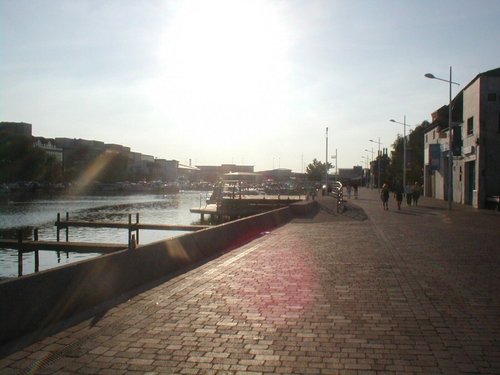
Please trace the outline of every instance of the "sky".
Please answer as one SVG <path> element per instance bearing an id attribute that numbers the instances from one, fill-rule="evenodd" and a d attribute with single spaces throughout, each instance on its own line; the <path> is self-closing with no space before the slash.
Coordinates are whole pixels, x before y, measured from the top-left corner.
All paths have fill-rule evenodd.
<path id="1" fill-rule="evenodd" d="M 209 0 L 0 0 L 0 121 L 31 122 L 34 136 L 90 139 L 127 146 L 133 151 L 185 164 L 200 165 L 240 164 L 253 165 L 256 171 L 279 168 L 302 172 L 314 158 L 344 168 L 362 165 L 381 147 L 389 149 L 405 126 L 390 121 L 390 118 L 413 126 L 431 118 L 431 113 L 448 102 L 448 83 L 424 78 L 426 72 L 448 80 L 450 65 L 453 70 L 454 96 L 479 73 L 500 67 L 500 0 Z"/>

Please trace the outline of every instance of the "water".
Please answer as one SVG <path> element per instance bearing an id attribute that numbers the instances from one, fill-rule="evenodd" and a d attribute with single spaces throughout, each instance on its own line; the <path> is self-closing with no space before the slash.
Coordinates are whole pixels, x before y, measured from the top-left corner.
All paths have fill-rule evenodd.
<path id="1" fill-rule="evenodd" d="M 25 239 L 32 239 L 33 228 L 38 228 L 39 240 L 56 241 L 56 228 L 54 224 L 59 212 L 63 221 L 67 211 L 71 220 L 128 222 L 128 215 L 132 213 L 132 221 L 135 222 L 136 212 L 140 215 L 139 219 L 141 223 L 154 224 L 199 224 L 199 214 L 191 214 L 189 209 L 204 204 L 207 192 L 182 192 L 178 194 L 163 195 L 101 196 L 64 197 L 45 199 L 34 199 L 22 201 L 0 201 L 0 237 L 7 238 L 15 238 L 16 230 L 22 228 Z M 128 243 L 128 230 L 122 229 L 100 228 L 69 228 L 69 241 L 79 242 Z M 50 251 L 39 251 L 40 270 L 46 269 L 101 255 L 97 253 L 88 254 L 70 253 Z M 18 250 L 0 248 L 0 278 L 11 277 L 18 277 Z M 140 245 L 179 235 L 186 232 L 140 230 Z M 24 253 L 23 258 L 23 275 L 34 273 L 34 253 Z M 65 231 L 61 230 L 60 235 L 61 240 L 65 241 Z"/>

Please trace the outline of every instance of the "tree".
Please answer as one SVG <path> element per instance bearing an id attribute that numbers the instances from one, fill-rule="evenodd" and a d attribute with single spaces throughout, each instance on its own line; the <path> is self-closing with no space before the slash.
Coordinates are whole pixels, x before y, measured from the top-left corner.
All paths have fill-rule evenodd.
<path id="1" fill-rule="evenodd" d="M 406 149 L 406 182 L 412 184 L 416 181 L 422 184 L 424 161 L 424 133 L 426 129 L 431 123 L 424 121 L 407 136 Z M 398 137 L 393 144 L 392 157 L 387 177 L 391 183 L 395 182 L 396 180 L 403 181 L 403 151 L 404 147 L 403 142 L 403 137 Z"/>
<path id="2" fill-rule="evenodd" d="M 96 177 L 99 181 L 104 182 L 110 183 L 120 181 L 124 181 L 128 179 L 128 173 L 127 166 L 128 160 L 126 156 L 122 154 L 118 153 L 109 152 L 105 152 L 99 156 L 96 160 L 100 160 L 103 164 L 102 169 Z"/>
<path id="3" fill-rule="evenodd" d="M 380 187 L 386 182 L 392 181 L 392 176 L 390 170 L 391 160 L 388 156 L 385 151 L 380 155 L 379 154 L 372 164 L 373 182 L 374 186 Z M 379 168 L 380 170 L 380 186 L 378 186 L 379 176 Z M 379 165 L 380 162 L 380 167 Z"/>
<path id="4" fill-rule="evenodd" d="M 326 174 L 325 163 L 323 163 L 315 158 L 306 168 L 306 174 L 308 175 L 308 179 L 311 181 L 317 182 L 321 182 Z M 332 164 L 328 162 L 328 164 L 327 162 L 328 169 L 332 168 Z"/>
<path id="5" fill-rule="evenodd" d="M 0 132 L 0 182 L 35 181 L 45 181 L 47 174 L 52 173 L 47 170 L 53 167 L 53 163 L 47 165 L 49 157 L 46 152 L 34 146 L 32 137 L 4 132 Z"/>

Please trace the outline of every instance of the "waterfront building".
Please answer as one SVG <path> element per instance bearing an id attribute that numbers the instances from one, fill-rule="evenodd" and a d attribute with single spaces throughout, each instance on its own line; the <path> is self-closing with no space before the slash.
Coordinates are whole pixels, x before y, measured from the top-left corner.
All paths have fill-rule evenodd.
<path id="1" fill-rule="evenodd" d="M 49 156 L 53 157 L 54 159 L 62 164 L 63 162 L 63 149 L 56 146 L 53 140 L 44 138 L 42 137 L 34 137 L 34 146 L 46 152 Z"/>
<path id="2" fill-rule="evenodd" d="M 340 168 L 338 171 L 338 180 L 344 185 L 354 185 L 363 186 L 364 182 L 364 171 L 362 166 L 354 166 L 350 169 L 346 168 Z"/>
<path id="3" fill-rule="evenodd" d="M 152 173 L 152 180 L 158 180 L 166 182 L 173 182 L 177 180 L 178 176 L 178 161 L 174 160 L 154 159 Z"/>
<path id="4" fill-rule="evenodd" d="M 444 106 L 435 111 L 432 115 L 433 122 L 424 134 L 424 195 L 431 197 L 447 200 L 448 173 L 449 157 L 452 157 L 452 201 L 469 205 L 478 208 L 484 208 L 487 204 L 489 198 L 500 195 L 500 67 L 477 75 L 473 80 L 462 89 L 452 101 L 452 148 L 451 153 L 449 142 L 448 107 Z"/>
<path id="5" fill-rule="evenodd" d="M 254 166 L 245 165 L 227 164 L 223 164 L 219 166 L 201 166 L 199 165 L 195 166 L 199 169 L 199 175 L 200 181 L 205 181 L 211 183 L 215 183 L 223 178 L 224 175 L 228 173 L 237 173 L 235 172 L 244 173 L 254 173 Z"/>
<path id="6" fill-rule="evenodd" d="M 276 169 L 261 171 L 258 173 L 262 175 L 262 176 L 264 180 L 271 180 L 277 182 L 287 182 L 291 180 L 292 176 L 292 170 L 290 169 L 282 168 L 278 168 Z"/>
<path id="7" fill-rule="evenodd" d="M 15 134 L 28 137 L 32 137 L 32 124 L 21 122 L 0 122 L 0 131 L 2 132 L 6 132 L 11 134 Z"/>
<path id="8" fill-rule="evenodd" d="M 202 181 L 199 176 L 200 169 L 196 167 L 179 163 L 177 171 L 178 175 L 178 180 L 181 185 L 182 189 L 189 189 L 193 183 L 197 183 Z"/>

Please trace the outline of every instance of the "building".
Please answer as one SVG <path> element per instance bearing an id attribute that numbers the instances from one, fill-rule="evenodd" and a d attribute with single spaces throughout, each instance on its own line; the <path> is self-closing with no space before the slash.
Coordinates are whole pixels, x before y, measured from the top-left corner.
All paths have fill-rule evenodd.
<path id="1" fill-rule="evenodd" d="M 173 182 L 177 180 L 178 176 L 178 167 L 179 163 L 175 160 L 155 159 L 154 161 L 152 175 L 152 180 L 159 180 L 165 182 Z"/>
<path id="2" fill-rule="evenodd" d="M 432 114 L 433 122 L 424 134 L 424 195 L 431 197 L 448 200 L 448 169 L 450 153 L 452 158 L 452 201 L 469 205 L 478 208 L 484 208 L 489 197 L 500 196 L 500 67 L 477 75 L 452 101 L 452 148 L 451 153 L 449 143 L 448 106 L 442 107 Z"/>
<path id="3" fill-rule="evenodd" d="M 364 171 L 362 166 L 354 166 L 350 169 L 344 168 L 340 168 L 338 171 L 338 180 L 344 185 L 353 185 L 364 186 Z"/>
<path id="4" fill-rule="evenodd" d="M 0 131 L 6 132 L 6 133 L 19 135 L 28 137 L 32 137 L 32 124 L 21 122 L 0 122 Z"/>
<path id="5" fill-rule="evenodd" d="M 200 180 L 206 182 L 215 183 L 222 179 L 225 174 L 230 173 L 234 173 L 238 172 L 243 173 L 254 173 L 254 166 L 241 165 L 231 164 L 223 164 L 219 166 L 196 166 L 199 170 L 198 176 Z"/>
<path id="6" fill-rule="evenodd" d="M 282 168 L 278 168 L 276 169 L 261 171 L 258 173 L 262 175 L 262 176 L 264 180 L 271 180 L 277 182 L 286 182 L 290 181 L 293 175 L 291 169 Z"/>
<path id="7" fill-rule="evenodd" d="M 34 143 L 35 147 L 39 148 L 45 151 L 49 156 L 54 158 L 56 160 L 61 163 L 61 167 L 62 166 L 63 160 L 63 149 L 56 146 L 53 140 L 44 138 L 42 137 L 34 137 Z"/>

